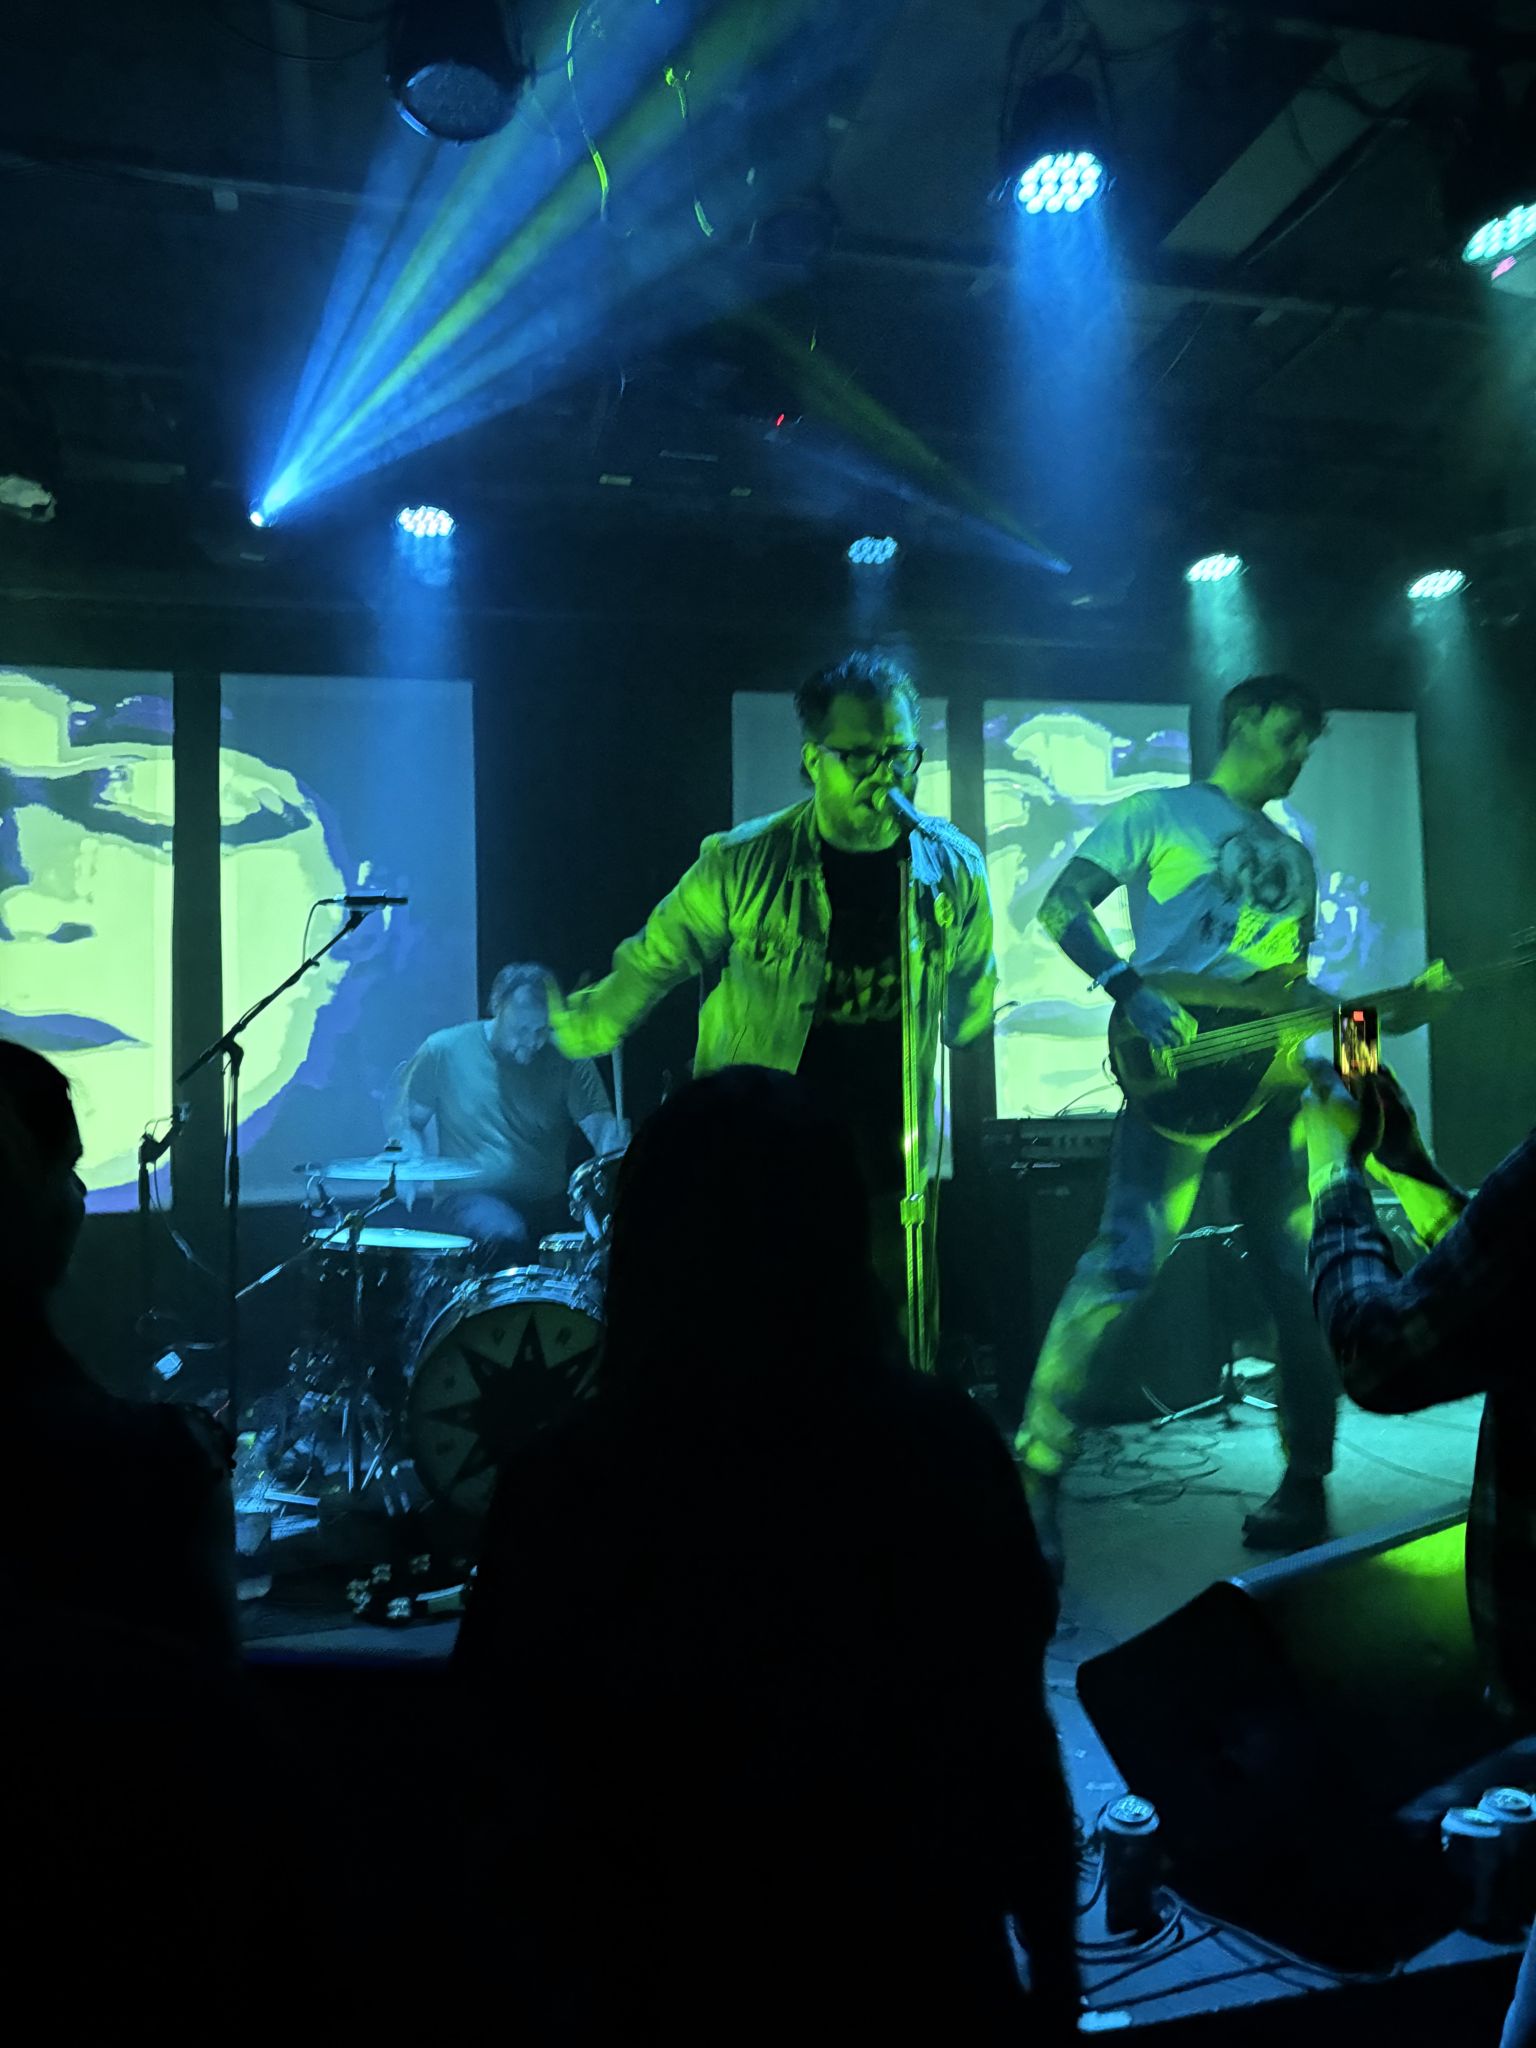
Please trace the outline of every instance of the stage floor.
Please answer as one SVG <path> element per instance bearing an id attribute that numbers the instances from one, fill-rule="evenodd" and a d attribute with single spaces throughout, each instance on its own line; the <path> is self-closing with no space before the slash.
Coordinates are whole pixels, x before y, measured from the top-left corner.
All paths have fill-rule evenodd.
<path id="1" fill-rule="evenodd" d="M 1242 1517 L 1272 1492 L 1281 1469 L 1272 1415 L 1244 1406 L 1230 1428 L 1205 1416 L 1159 1429 L 1138 1425 L 1097 1432 L 1065 1488 L 1062 1522 L 1068 1564 L 1061 1625 L 1050 1652 L 1047 1680 L 1076 1811 L 1085 1830 L 1126 1789 L 1076 1697 L 1076 1666 L 1158 1621 L 1217 1581 L 1271 1562 L 1275 1553 L 1248 1551 L 1241 1542 Z M 1478 2001 L 1498 2009 L 1514 1968 L 1496 1948 L 1457 1934 L 1415 1958 L 1397 1985 L 1343 1989 L 1326 1972 L 1281 1965 L 1259 1945 L 1205 1931 L 1195 1915 L 1178 1945 L 1110 1956 L 1085 1967 L 1085 1991 L 1100 2028 L 1144 2027 L 1211 2015 L 1189 2039 L 1239 2043 L 1307 2039 L 1310 2048 L 1336 2040 L 1383 2038 L 1439 2044 L 1497 2043 L 1498 2025 L 1477 2017 Z M 1344 1403 L 1330 1500 L 1334 1537 L 1352 1537 L 1387 1525 L 1463 1511 L 1470 1485 L 1481 1402 L 1476 1399 L 1415 1417 L 1375 1417 Z M 1097 1907 L 1083 1923 L 1086 1940 L 1103 1940 L 1106 1932 Z M 1498 1972 L 1494 1986 L 1472 1984 L 1467 1969 Z M 1361 2002 L 1372 1994 L 1393 2003 L 1390 2018 Z M 1256 1364 L 1245 1383 L 1262 1396 L 1265 1385 Z M 1426 1970 L 1434 1973 L 1434 1989 L 1413 1983 Z M 1307 1997 L 1305 2019 L 1294 2004 Z"/>
<path id="2" fill-rule="evenodd" d="M 1095 1433 L 1067 1488 L 1062 1517 L 1069 1566 L 1061 1626 L 1051 1647 L 1047 1680 L 1075 1805 L 1085 1830 L 1125 1788 L 1076 1699 L 1076 1666 L 1166 1616 L 1212 1583 L 1270 1560 L 1241 1545 L 1241 1518 L 1273 1490 L 1280 1465 L 1271 1415 L 1243 1407 L 1230 1428 L 1204 1417 L 1158 1429 L 1139 1424 Z M 1286 1966 L 1240 1938 L 1200 1932 L 1173 1945 L 1113 1954 L 1086 1969 L 1090 2030 L 1156 2026 L 1160 2038 L 1192 2021 L 1191 2041 L 1289 2041 L 1303 2021 L 1293 2002 L 1306 1995 L 1308 2043 L 1371 2037 L 1379 2015 L 1372 2007 L 1346 2012 L 1367 1988 L 1342 1989 L 1324 1972 Z M 1341 1537 L 1464 1508 L 1473 1465 L 1480 1403 L 1475 1400 L 1414 1417 L 1375 1417 L 1344 1405 L 1331 1498 L 1334 1534 Z M 1389 2027 L 1394 2041 L 1496 2043 L 1486 2018 L 1512 1981 L 1513 1959 L 1483 1943 L 1456 1935 L 1415 1959 L 1398 1985 Z M 393 1628 L 355 1621 L 315 1588 L 300 1602 L 280 1574 L 272 1597 L 245 1607 L 249 1637 L 263 1652 L 297 1650 L 360 1662 L 375 1657 L 442 1660 L 451 1648 L 456 1622 L 447 1619 Z M 1087 1940 L 1104 1939 L 1100 1907 L 1083 1924 Z M 1453 2006 L 1467 2029 L 1447 2018 Z"/>

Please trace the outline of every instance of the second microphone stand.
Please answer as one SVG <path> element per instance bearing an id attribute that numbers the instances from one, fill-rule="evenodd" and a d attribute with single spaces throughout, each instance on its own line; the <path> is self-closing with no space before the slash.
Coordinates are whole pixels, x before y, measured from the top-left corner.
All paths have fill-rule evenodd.
<path id="1" fill-rule="evenodd" d="M 282 995 L 310 972 L 344 938 L 359 927 L 372 907 L 352 907 L 339 931 L 237 1019 L 176 1077 L 180 1087 L 204 1067 L 222 1056 L 228 1063 L 229 1085 L 226 1155 L 225 1329 L 228 1427 L 237 1436 L 240 1428 L 241 1357 L 240 1344 L 239 1229 L 241 1185 L 239 1103 L 240 1072 L 244 1054 L 240 1035 Z"/>

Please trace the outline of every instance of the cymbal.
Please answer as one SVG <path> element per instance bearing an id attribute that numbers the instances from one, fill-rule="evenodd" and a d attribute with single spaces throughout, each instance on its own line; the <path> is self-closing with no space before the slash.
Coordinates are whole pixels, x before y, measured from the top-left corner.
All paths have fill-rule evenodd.
<path id="1" fill-rule="evenodd" d="M 326 1180 L 371 1184 L 387 1182 L 392 1172 L 398 1184 L 426 1184 L 468 1181 L 480 1177 L 482 1169 L 469 1161 L 435 1156 L 385 1153 L 368 1157 L 344 1158 L 327 1163 L 303 1165 L 295 1169 Z"/>

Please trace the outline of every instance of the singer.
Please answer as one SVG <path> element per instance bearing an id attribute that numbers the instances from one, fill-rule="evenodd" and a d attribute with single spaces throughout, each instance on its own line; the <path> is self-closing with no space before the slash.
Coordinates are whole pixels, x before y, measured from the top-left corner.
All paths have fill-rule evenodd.
<path id="1" fill-rule="evenodd" d="M 991 1028 L 996 982 L 991 911 L 982 856 L 976 845 L 946 822 L 908 810 L 921 761 L 918 694 L 910 677 L 882 655 L 859 651 L 807 680 L 795 694 L 809 800 L 704 841 L 698 860 L 634 936 L 621 944 L 605 979 L 550 1005 L 554 1041 L 570 1059 L 610 1052 L 675 985 L 719 962 L 722 975 L 701 1010 L 695 1073 L 701 1076 L 729 1064 L 754 1064 L 799 1074 L 854 1129 L 870 1190 L 876 1263 L 894 1311 L 905 1315 L 905 1270 L 899 1208 L 903 1189 L 899 944 L 900 862 L 910 848 L 919 915 L 918 1010 L 929 1271 L 934 1274 L 934 1186 L 940 1146 L 931 1107 L 939 1044 L 965 1048 Z M 801 1256 L 826 1256 L 830 1248 L 806 1246 Z"/>

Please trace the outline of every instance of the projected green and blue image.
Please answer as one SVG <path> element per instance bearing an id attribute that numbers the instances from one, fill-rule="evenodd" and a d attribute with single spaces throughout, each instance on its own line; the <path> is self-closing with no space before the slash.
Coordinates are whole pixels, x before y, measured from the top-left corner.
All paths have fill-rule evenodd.
<path id="1" fill-rule="evenodd" d="M 7 788 L 0 839 L 0 1031 L 54 1058 L 71 1081 L 84 1147 L 81 1171 L 95 1207 L 125 1206 L 131 1196 L 140 1134 L 170 1113 L 174 792 L 173 727 L 169 677 L 115 673 L 13 670 L 0 673 L 0 759 Z M 252 971 L 278 981 L 292 964 L 291 913 L 301 921 L 308 903 L 343 886 L 315 800 L 291 773 L 253 754 L 226 749 L 219 772 L 222 855 L 227 873 L 250 873 L 266 904 L 269 939 Z M 272 1040 L 257 1049 L 243 1076 L 246 1104 L 257 1115 L 297 1075 L 323 993 L 302 989 L 284 999 Z"/>
<path id="2" fill-rule="evenodd" d="M 420 921 L 394 933 L 377 923 L 277 1001 L 248 1036 L 242 1078 L 249 1199 L 294 1199 L 294 1165 L 327 1152 L 375 1150 L 388 1074 L 430 1029 L 475 1014 L 473 761 L 468 685 L 288 678 L 226 678 L 225 739 L 216 757 L 223 965 L 222 1015 L 233 1016 L 292 971 L 314 906 L 360 887 L 415 895 Z M 0 1032 L 53 1058 L 71 1081 L 84 1147 L 81 1169 L 94 1210 L 132 1205 L 140 1134 L 163 1127 L 175 1100 L 172 1051 L 175 767 L 170 677 L 113 672 L 0 669 Z M 335 930 L 339 910 L 315 910 L 314 944 Z M 382 982 L 398 971 L 406 977 L 384 1001 Z"/>

